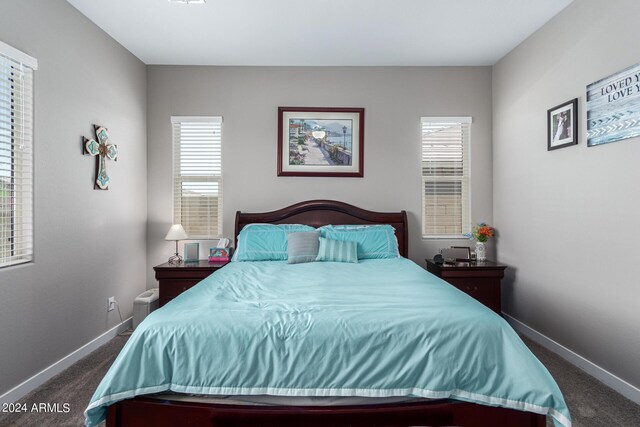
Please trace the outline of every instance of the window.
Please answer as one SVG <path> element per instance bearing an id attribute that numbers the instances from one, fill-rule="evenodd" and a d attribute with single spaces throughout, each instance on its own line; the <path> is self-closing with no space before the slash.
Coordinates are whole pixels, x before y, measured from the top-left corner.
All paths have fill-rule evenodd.
<path id="1" fill-rule="evenodd" d="M 0 41 L 0 268 L 33 260 L 33 85 L 33 70 L 37 69 L 37 61 L 29 56 L 5 44 Z"/>
<path id="2" fill-rule="evenodd" d="M 172 117 L 173 130 L 174 160 L 173 172 L 174 180 L 174 223 L 182 224 L 190 239 L 208 239 L 222 236 L 222 185 L 221 140 L 222 117 Z"/>
<path id="3" fill-rule="evenodd" d="M 439 118 L 423 117 L 421 120 L 422 130 L 422 233 L 424 238 L 458 238 L 469 232 L 471 227 L 470 220 L 469 139 L 471 118 Z"/>

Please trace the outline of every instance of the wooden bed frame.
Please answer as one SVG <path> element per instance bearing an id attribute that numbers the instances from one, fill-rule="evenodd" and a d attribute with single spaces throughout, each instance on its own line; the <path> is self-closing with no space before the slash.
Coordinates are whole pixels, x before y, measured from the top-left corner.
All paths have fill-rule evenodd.
<path id="1" fill-rule="evenodd" d="M 227 405 L 165 400 L 141 397 L 116 402 L 108 408 L 106 427 L 151 426 L 163 427 L 184 426 L 240 427 L 326 427 L 420 426 L 511 427 L 545 427 L 545 415 L 446 399 L 441 399 L 418 402 L 356 406 L 273 406 Z M 235 234 L 237 247 L 237 235 L 244 226 L 251 223 L 291 223 L 306 224 L 316 227 L 329 224 L 391 224 L 395 229 L 400 255 L 408 257 L 408 237 L 407 216 L 405 211 L 387 213 L 368 211 L 345 203 L 328 200 L 313 200 L 299 203 L 280 210 L 262 213 L 236 213 Z"/>
<path id="2" fill-rule="evenodd" d="M 237 248 L 237 236 L 245 226 L 252 223 L 291 224 L 305 224 L 316 228 L 322 226 L 330 224 L 338 225 L 361 224 L 365 225 L 380 224 L 390 224 L 395 228 L 400 254 L 404 257 L 408 257 L 408 233 L 407 216 L 405 211 L 397 212 L 375 212 L 362 209 L 345 203 L 328 200 L 314 200 L 299 203 L 276 211 L 261 213 L 243 213 L 237 210 L 235 224 L 235 244 Z"/>

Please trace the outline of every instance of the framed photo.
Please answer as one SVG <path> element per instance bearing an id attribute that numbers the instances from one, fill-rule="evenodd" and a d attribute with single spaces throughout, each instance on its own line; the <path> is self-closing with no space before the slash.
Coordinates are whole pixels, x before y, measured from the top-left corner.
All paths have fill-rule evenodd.
<path id="1" fill-rule="evenodd" d="M 364 125 L 364 108 L 324 108 L 302 107 L 278 107 L 278 151 L 277 156 L 278 176 L 314 176 L 337 177 L 363 177 Z"/>
<path id="2" fill-rule="evenodd" d="M 184 246 L 184 251 L 185 255 L 184 260 L 186 262 L 191 262 L 198 261 L 199 259 L 199 243 L 185 243 Z"/>
<path id="3" fill-rule="evenodd" d="M 453 246 L 450 248 L 445 248 L 441 249 L 441 253 L 445 260 L 453 260 L 463 262 L 469 262 L 471 259 L 471 251 L 470 247 Z"/>
<path id="4" fill-rule="evenodd" d="M 572 100 L 557 106 L 549 110 L 547 114 L 548 134 L 548 151 L 578 144 L 578 98 Z"/>

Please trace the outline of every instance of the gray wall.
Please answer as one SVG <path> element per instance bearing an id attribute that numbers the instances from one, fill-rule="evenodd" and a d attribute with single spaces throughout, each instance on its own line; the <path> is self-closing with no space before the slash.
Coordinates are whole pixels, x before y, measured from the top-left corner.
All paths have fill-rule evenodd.
<path id="1" fill-rule="evenodd" d="M 493 71 L 494 189 L 494 221 L 500 233 L 498 253 L 500 259 L 513 267 L 505 291 L 505 311 L 516 318 L 635 386 L 640 386 L 640 295 L 638 258 L 640 193 L 637 188 L 640 181 L 640 139 L 634 138 L 597 147 L 586 147 L 586 85 L 640 61 L 640 45 L 637 41 L 640 4 L 637 0 L 614 1 L 576 0 L 555 18 L 499 62 Z M 575 97 L 579 97 L 579 145 L 548 152 L 546 146 L 546 110 Z"/>
<path id="2" fill-rule="evenodd" d="M 146 69 L 142 63 L 63 0 L 3 0 L 0 4 L 0 39 L 38 59 L 40 68 L 35 74 L 35 263 L 0 270 L 0 395 L 70 353 L 119 323 L 117 311 L 106 312 L 107 297 L 115 296 L 121 304 L 122 316 L 129 317 L 132 311 L 132 299 L 145 288 L 146 247 Z M 109 191 L 93 191 L 95 160 L 81 154 L 81 135 L 91 135 L 94 122 L 107 126 L 120 151 L 118 163 L 110 162 L 111 186 Z"/>
<path id="3" fill-rule="evenodd" d="M 156 66 L 147 67 L 62 0 L 6 0 L 0 3 L 0 39 L 37 58 L 35 113 L 35 225 L 36 263 L 0 270 L 0 394 L 78 348 L 119 322 L 117 311 L 106 313 L 106 297 L 117 296 L 125 318 L 131 314 L 131 301 L 145 286 L 156 286 L 151 267 L 166 260 L 173 246 L 162 239 L 172 221 L 171 190 L 171 115 L 222 115 L 224 119 L 224 235 L 232 237 L 234 212 L 271 210 L 309 198 L 339 199 L 373 210 L 407 209 L 410 217 L 410 256 L 418 263 L 452 241 L 423 241 L 420 237 L 419 116 L 472 115 L 472 220 L 494 222 L 500 232 L 498 257 L 511 266 L 505 289 L 505 311 L 636 386 L 640 385 L 640 340 L 637 335 L 640 267 L 631 258 L 639 237 L 635 212 L 640 206 L 640 193 L 631 190 L 640 178 L 638 138 L 589 149 L 585 148 L 585 85 L 636 62 L 640 56 L 635 18 L 640 14 L 640 3 L 628 0 L 603 9 L 597 0 L 576 1 L 493 68 L 477 67 L 440 68 L 400 67 L 296 68 Z M 356 106 L 365 108 L 365 179 L 349 179 L 276 177 L 276 107 L 281 106 Z M 120 150 L 120 161 L 108 164 L 113 181 L 108 192 L 93 190 L 94 161 L 80 154 L 80 136 L 91 134 L 93 122 L 107 125 Z M 546 152 L 546 109 L 579 95 L 582 122 L 580 146 Z M 203 256 L 210 242 L 203 242 Z"/>
<path id="4" fill-rule="evenodd" d="M 421 185 L 419 117 L 424 116 L 472 116 L 472 215 L 475 220 L 492 221 L 491 96 L 491 67 L 428 68 L 412 67 L 352 67 L 338 68 L 149 66 L 148 71 L 148 286 L 157 286 L 150 267 L 165 261 L 172 252 L 172 243 L 162 240 L 172 221 L 172 150 L 170 115 L 223 115 L 224 236 L 232 237 L 235 211 L 261 211 L 277 209 L 302 200 L 321 198 L 335 199 L 373 210 L 407 210 L 409 217 L 411 258 L 423 265 L 425 257 L 433 255 L 439 247 L 451 245 L 452 241 L 421 241 L 420 225 Z M 365 108 L 365 125 L 364 178 L 320 178 L 276 177 L 277 106 L 348 106 Z M 209 241 L 201 245 L 202 255 L 209 248 Z"/>

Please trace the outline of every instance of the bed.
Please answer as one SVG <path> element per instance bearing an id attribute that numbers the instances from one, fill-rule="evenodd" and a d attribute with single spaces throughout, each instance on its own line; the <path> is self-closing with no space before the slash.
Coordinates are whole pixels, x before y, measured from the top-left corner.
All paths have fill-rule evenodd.
<path id="1" fill-rule="evenodd" d="M 284 261 L 231 263 L 148 317 L 136 330 L 94 394 L 86 412 L 88 425 L 96 425 L 106 417 L 106 426 L 152 425 L 269 426 L 545 426 L 545 414 L 550 414 L 557 425 L 570 426 L 569 413 L 556 383 L 510 327 L 496 314 L 405 258 L 408 254 L 407 216 L 404 211 L 392 213 L 370 212 L 338 201 L 307 201 L 277 211 L 262 213 L 236 213 L 236 235 L 250 224 L 366 225 L 389 224 L 394 228 L 401 258 L 365 261 L 356 264 L 328 263 L 288 264 Z M 180 397 L 187 394 L 201 396 L 271 396 L 295 399 L 307 398 L 337 400 L 330 404 L 248 403 Z M 357 403 L 344 404 L 340 399 L 361 398 Z M 170 391 L 181 395 L 160 394 Z"/>

